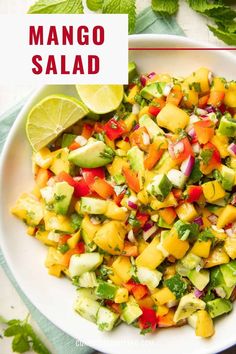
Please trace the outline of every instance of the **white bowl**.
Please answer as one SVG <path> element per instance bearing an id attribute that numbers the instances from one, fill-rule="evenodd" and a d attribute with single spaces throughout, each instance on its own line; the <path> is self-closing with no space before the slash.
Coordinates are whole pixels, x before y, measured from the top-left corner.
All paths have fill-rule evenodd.
<path id="1" fill-rule="evenodd" d="M 44 263 L 46 248 L 32 237 L 26 235 L 25 225 L 9 213 L 9 209 L 23 191 L 29 191 L 33 185 L 33 179 L 31 171 L 31 150 L 25 134 L 25 120 L 28 110 L 39 100 L 49 94 L 56 93 L 76 94 L 73 86 L 45 86 L 30 99 L 19 115 L 9 135 L 3 151 L 2 156 L 0 176 L 1 204 L 0 209 L 1 225 L 1 246 L 9 266 L 21 288 L 36 307 L 58 327 L 75 338 L 103 352 L 115 354 L 129 354 L 153 353 L 157 351 L 161 353 L 190 354 L 208 354 L 218 352 L 236 343 L 235 325 L 236 321 L 236 309 L 230 314 L 216 321 L 216 333 L 214 337 L 207 340 L 196 337 L 193 329 L 187 326 L 177 328 L 158 330 L 155 334 L 144 336 L 139 335 L 139 330 L 125 325 L 121 325 L 111 333 L 105 333 L 98 331 L 95 325 L 82 318 L 73 311 L 73 303 L 76 293 L 75 289 L 67 279 L 59 279 L 48 275 Z M 136 61 L 140 72 L 155 71 L 169 73 L 176 75 L 187 75 L 202 65 L 208 67 L 216 74 L 230 79 L 235 79 L 236 57 L 224 51 L 191 51 L 187 50 L 171 51 L 142 51 L 130 51 L 130 58 Z M 206 47 L 206 45 L 183 37 L 156 35 L 136 35 L 130 37 L 130 47 Z"/>

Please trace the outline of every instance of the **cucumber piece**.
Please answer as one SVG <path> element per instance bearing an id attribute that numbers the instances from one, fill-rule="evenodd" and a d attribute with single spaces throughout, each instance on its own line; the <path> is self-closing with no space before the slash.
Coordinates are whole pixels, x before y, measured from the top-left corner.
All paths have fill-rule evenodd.
<path id="1" fill-rule="evenodd" d="M 95 252 L 93 253 L 76 254 L 71 256 L 69 267 L 69 273 L 71 277 L 76 276 L 81 276 L 83 273 L 91 271 L 96 269 L 101 264 L 103 260 L 103 256 L 101 254 Z"/>
<path id="2" fill-rule="evenodd" d="M 131 301 L 127 302 L 125 307 L 123 310 L 121 315 L 121 319 L 128 324 L 130 324 L 136 320 L 136 319 L 142 315 L 142 311 L 138 304 L 134 301 Z"/>
<path id="3" fill-rule="evenodd" d="M 180 262 L 181 262 L 184 267 L 190 270 L 192 270 L 197 267 L 200 263 L 201 262 L 201 258 L 198 256 L 190 252 L 185 256 L 184 256 Z"/>
<path id="4" fill-rule="evenodd" d="M 80 203 L 80 211 L 83 215 L 84 213 L 91 214 L 105 214 L 108 206 L 108 202 L 107 201 L 95 198 L 86 197 L 82 197 Z"/>
<path id="5" fill-rule="evenodd" d="M 114 327 L 117 322 L 119 318 L 119 316 L 118 314 L 103 306 L 101 306 L 98 311 L 97 314 L 97 316 L 96 323 L 100 331 L 110 331 Z"/>
<path id="6" fill-rule="evenodd" d="M 154 177 L 151 183 L 147 185 L 147 192 L 151 195 L 157 197 L 157 199 L 162 200 L 164 200 L 172 189 L 172 184 L 166 175 L 162 174 L 159 174 Z"/>
<path id="7" fill-rule="evenodd" d="M 230 115 L 226 116 L 226 115 L 222 117 L 219 125 L 218 132 L 223 135 L 230 137 L 235 137 L 236 135 L 236 123 L 235 119 L 231 118 L 231 116 Z"/>
<path id="8" fill-rule="evenodd" d="M 183 189 L 186 183 L 187 179 L 187 177 L 180 171 L 175 169 L 171 169 L 167 174 L 167 176 L 170 181 L 173 185 L 174 186 L 178 188 Z"/>
<path id="9" fill-rule="evenodd" d="M 150 270 L 149 268 L 143 267 L 138 267 L 137 265 L 137 276 L 141 284 L 145 284 L 150 290 L 154 290 L 159 284 L 161 280 L 162 276 L 162 273 L 156 270 Z"/>
<path id="10" fill-rule="evenodd" d="M 96 301 L 90 298 L 89 298 L 83 297 L 85 298 L 81 298 L 77 299 L 74 305 L 74 309 L 84 318 L 92 322 L 96 323 L 97 319 L 97 314 L 99 310 L 100 306 L 100 304 Z"/>
<path id="11" fill-rule="evenodd" d="M 145 127 L 148 133 L 151 138 L 152 139 L 159 135 L 164 135 L 164 131 L 160 128 L 159 127 L 153 120 L 154 119 L 151 119 L 149 115 L 145 114 L 140 118 L 139 123 L 141 127 Z"/>
<path id="12" fill-rule="evenodd" d="M 79 286 L 83 288 L 93 288 L 97 286 L 97 283 L 96 276 L 95 272 L 84 272 L 79 278 Z"/>
<path id="13" fill-rule="evenodd" d="M 95 290 L 91 288 L 80 288 L 78 289 L 77 290 L 77 298 L 76 298 L 77 300 L 85 298 L 88 298 L 92 300 L 97 300 L 97 297 L 95 293 Z"/>

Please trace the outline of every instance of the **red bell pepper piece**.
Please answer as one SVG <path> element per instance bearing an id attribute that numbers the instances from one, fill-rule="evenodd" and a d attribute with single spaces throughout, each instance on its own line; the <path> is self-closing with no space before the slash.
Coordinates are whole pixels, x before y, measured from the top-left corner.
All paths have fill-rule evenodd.
<path id="1" fill-rule="evenodd" d="M 132 171 L 129 167 L 124 167 L 123 170 L 124 175 L 127 183 L 129 187 L 130 188 L 137 193 L 140 191 L 140 186 L 138 177 L 136 172 Z"/>
<path id="2" fill-rule="evenodd" d="M 187 189 L 187 202 L 191 203 L 196 202 L 198 201 L 202 194 L 202 187 L 200 186 L 191 185 L 193 186 L 188 186 Z"/>
<path id="3" fill-rule="evenodd" d="M 93 132 L 94 129 L 92 125 L 85 123 L 83 126 L 81 135 L 85 138 L 88 139 L 92 136 Z"/>
<path id="4" fill-rule="evenodd" d="M 85 247 L 83 242 L 79 242 L 74 249 L 71 249 L 66 252 L 63 256 L 62 259 L 62 265 L 64 265 L 66 267 L 70 266 L 69 265 L 71 256 L 75 254 L 81 254 L 85 252 Z"/>
<path id="5" fill-rule="evenodd" d="M 136 215 L 136 219 L 139 221 L 141 229 L 144 226 L 149 219 L 149 215 L 145 213 L 138 211 Z"/>
<path id="6" fill-rule="evenodd" d="M 153 105 L 149 106 L 148 112 L 152 115 L 156 117 L 160 112 L 161 110 L 161 108 L 157 106 L 151 106 Z"/>
<path id="7" fill-rule="evenodd" d="M 80 144 L 75 141 L 74 141 L 69 145 L 68 149 L 71 151 L 75 150 L 81 147 Z"/>
<path id="8" fill-rule="evenodd" d="M 113 194 L 113 200 L 116 204 L 117 206 L 121 206 L 121 202 L 125 194 L 125 192 L 120 193 L 119 195 L 116 195 L 116 193 Z"/>
<path id="9" fill-rule="evenodd" d="M 207 119 L 208 120 L 204 120 L 193 123 L 197 138 L 197 139 L 200 144 L 205 144 L 210 141 L 214 134 L 214 124 L 211 120 Z"/>
<path id="10" fill-rule="evenodd" d="M 126 287 L 127 288 L 129 292 L 131 292 L 133 288 L 137 285 L 137 283 L 131 279 L 131 281 L 130 279 L 127 283 L 123 284 L 125 288 Z"/>
<path id="11" fill-rule="evenodd" d="M 206 154 L 207 150 L 209 150 L 209 152 L 210 158 L 206 159 L 205 161 L 203 158 L 200 164 L 200 169 L 203 174 L 209 174 L 221 164 L 221 159 L 220 154 L 218 150 L 215 146 L 215 145 L 209 142 L 208 143 L 204 145 L 201 154 L 202 157 L 204 153 L 204 150 Z"/>
<path id="12" fill-rule="evenodd" d="M 153 309 L 147 308 L 141 308 L 142 312 L 143 312 L 138 321 L 140 329 L 144 330 L 146 329 L 150 329 L 152 332 L 155 331 L 155 330 L 157 326 L 157 320 L 156 313 Z"/>
<path id="13" fill-rule="evenodd" d="M 172 158 L 178 164 L 179 164 L 189 157 L 189 155 L 194 156 L 194 151 L 193 153 L 192 147 L 187 137 L 173 144 L 169 145 L 169 151 Z M 176 148 L 176 147 L 178 143 L 179 150 L 177 149 Z M 177 152 L 175 151 L 178 150 Z"/>
<path id="14" fill-rule="evenodd" d="M 114 195 L 114 189 L 106 180 L 99 177 L 96 177 L 96 178 L 90 188 L 94 191 L 101 197 L 104 199 L 107 199 Z"/>
<path id="15" fill-rule="evenodd" d="M 114 118 L 111 118 L 104 126 L 104 130 L 108 138 L 113 141 L 120 137 L 126 132 L 126 128 L 124 122 L 122 121 L 118 121 Z"/>
<path id="16" fill-rule="evenodd" d="M 87 196 L 90 192 L 89 186 L 87 184 L 83 178 L 77 181 L 71 176 L 67 173 L 63 171 L 56 176 L 56 180 L 59 182 L 65 181 L 66 182 L 73 187 L 74 187 L 74 196 L 77 198 L 84 196 Z"/>
<path id="17" fill-rule="evenodd" d="M 81 171 L 83 177 L 88 186 L 90 187 L 94 182 L 97 177 L 103 179 L 105 178 L 105 173 L 103 168 L 101 167 L 97 167 L 99 168 L 82 168 Z"/>

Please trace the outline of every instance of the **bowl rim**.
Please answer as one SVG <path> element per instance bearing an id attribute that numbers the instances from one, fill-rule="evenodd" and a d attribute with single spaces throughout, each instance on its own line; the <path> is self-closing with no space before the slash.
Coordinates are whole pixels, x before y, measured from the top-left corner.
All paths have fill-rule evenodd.
<path id="1" fill-rule="evenodd" d="M 174 41 L 177 49 L 181 44 L 187 45 L 187 48 L 191 46 L 193 47 L 214 48 L 221 48 L 219 47 L 207 42 L 195 40 L 183 36 L 160 34 L 135 34 L 129 36 L 129 43 L 133 43 L 137 45 L 141 41 L 145 41 L 146 45 L 150 41 L 155 41 L 167 44 Z M 1 171 L 5 163 L 7 152 L 12 142 L 12 138 L 21 124 L 32 104 L 32 101 L 44 91 L 45 87 L 50 85 L 41 85 L 38 89 L 32 92 L 24 104 L 21 110 L 18 114 L 8 134 L 1 153 L 0 160 L 0 200 L 2 200 L 1 196 L 3 187 L 3 175 Z M 40 304 L 34 303 L 34 299 L 28 296 L 26 287 L 24 286 L 24 282 L 12 263 L 10 255 L 8 252 L 4 239 L 3 220 L 3 203 L 0 203 L 0 248 L 10 270 L 18 286 L 30 301 L 43 315 L 57 327 L 65 333 L 71 336 L 70 332 L 65 332 L 65 330 L 45 314 Z M 227 342 L 229 343 L 221 345 L 220 342 L 215 345 L 213 344 L 209 352 L 207 345 L 205 350 L 200 352 L 203 354 L 215 354 L 215 353 L 231 347 L 236 344 L 236 338 L 232 339 Z M 224 57 L 226 56 L 230 59 L 234 59 L 236 63 L 236 56 L 226 50 L 222 49 Z M 93 343 L 93 348 L 100 351 L 104 351 L 104 345 Z M 88 340 L 84 340 L 82 335 L 81 341 L 86 345 L 91 346 L 91 344 Z"/>

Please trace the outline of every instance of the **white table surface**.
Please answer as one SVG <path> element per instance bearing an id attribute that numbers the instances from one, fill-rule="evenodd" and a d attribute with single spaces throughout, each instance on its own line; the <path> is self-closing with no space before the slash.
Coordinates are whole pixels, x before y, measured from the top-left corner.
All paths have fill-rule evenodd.
<path id="1" fill-rule="evenodd" d="M 209 42 L 218 45 L 224 44 L 220 41 L 219 41 L 211 34 L 206 25 L 210 21 L 192 11 L 184 1 L 180 1 L 181 3 L 180 10 L 177 16 L 177 20 L 180 25 L 188 37 Z M 27 309 L 23 303 L 1 268 L 0 269 L 0 314 L 8 319 L 17 318 L 23 319 L 27 314 Z M 34 87 L 29 85 L 13 85 L 15 84 L 10 82 L 8 86 L 0 86 L 0 114 L 4 112 L 18 101 L 34 90 Z M 0 0 L 0 14 L 5 13 L 25 13 L 30 4 L 35 1 L 30 0 Z M 3 338 L 2 340 L 0 336 L 0 353 L 5 354 L 11 354 L 11 339 Z M 34 321 L 31 321 L 34 327 L 53 354 L 56 354 L 49 340 L 43 335 Z M 137 11 L 139 11 L 150 5 L 150 0 L 137 0 Z M 236 349 L 227 351 L 227 354 L 236 354 Z M 0 325 L 0 335 L 4 326 Z"/>

